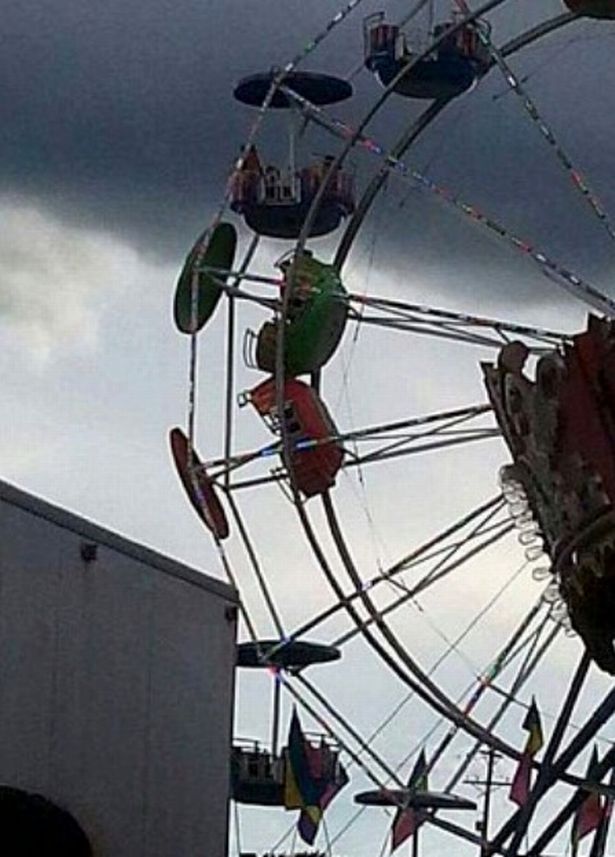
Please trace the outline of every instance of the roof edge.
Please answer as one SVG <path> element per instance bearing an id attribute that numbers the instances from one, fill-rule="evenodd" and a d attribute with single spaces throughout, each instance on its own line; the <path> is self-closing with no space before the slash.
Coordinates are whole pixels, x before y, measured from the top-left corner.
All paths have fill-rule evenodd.
<path id="1" fill-rule="evenodd" d="M 205 573 L 166 556 L 103 527 L 25 491 L 7 482 L 0 480 L 0 500 L 29 512 L 75 534 L 119 552 L 169 575 L 178 578 L 198 587 L 209 591 L 225 600 L 237 603 L 239 599 L 237 591 L 230 585 Z"/>

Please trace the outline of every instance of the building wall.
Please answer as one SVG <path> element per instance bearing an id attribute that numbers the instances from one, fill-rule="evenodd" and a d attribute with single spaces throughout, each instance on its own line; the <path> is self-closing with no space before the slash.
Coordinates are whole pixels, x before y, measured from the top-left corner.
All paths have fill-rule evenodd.
<path id="1" fill-rule="evenodd" d="M 0 483 L 0 783 L 38 792 L 72 812 L 89 837 L 96 857 L 222 857 L 226 854 L 236 603 L 235 593 L 229 587 Z M 84 560 L 81 549 L 95 544 L 96 558 Z"/>

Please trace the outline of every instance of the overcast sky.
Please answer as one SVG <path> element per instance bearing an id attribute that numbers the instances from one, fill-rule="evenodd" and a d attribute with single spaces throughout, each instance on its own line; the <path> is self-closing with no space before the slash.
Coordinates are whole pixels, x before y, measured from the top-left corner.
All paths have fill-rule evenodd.
<path id="1" fill-rule="evenodd" d="M 186 502 L 169 460 L 167 431 L 186 422 L 188 341 L 174 329 L 170 311 L 175 280 L 186 252 L 219 206 L 230 167 L 255 116 L 232 99 L 233 85 L 244 75 L 283 64 L 321 31 L 341 4 L 325 0 L 212 0 L 83 3 L 78 0 L 7 0 L 3 7 L 3 48 L 0 54 L 0 326 L 5 427 L 0 440 L 1 475 L 10 482 L 217 576 L 223 576 L 214 547 Z M 476 89 L 457 99 L 409 152 L 408 162 L 613 296 L 612 241 L 571 186 L 552 153 L 495 70 Z M 505 245 L 415 187 L 392 176 L 356 240 L 343 276 L 350 289 L 572 331 L 582 327 L 586 310 Z M 429 455 L 341 476 L 334 495 L 351 548 L 367 578 L 497 491 L 497 471 L 507 452 L 497 439 L 469 450 Z M 349 333 L 324 377 L 324 398 L 342 429 L 482 402 L 479 361 L 494 357 L 488 350 L 360 328 Z M 615 212 L 615 186 L 612 181 L 614 23 L 578 21 L 514 58 L 513 65 L 561 144 L 610 212 Z M 288 631 L 331 601 L 288 502 L 276 486 L 241 494 L 241 507 Z M 438 593 L 395 618 L 396 627 L 426 669 L 523 563 L 522 552 L 513 539 Z M 322 668 L 314 677 L 363 734 L 369 734 L 406 692 L 360 642 L 345 649 L 344 665 Z M 526 570 L 435 676 L 454 698 L 483 669 L 541 589 Z M 361 65 L 361 18 L 381 6 L 365 0 L 304 65 L 352 79 L 356 97 L 330 111 L 353 125 L 381 91 Z M 222 454 L 224 313 L 222 308 L 200 339 L 197 438 L 204 458 Z M 374 744 L 395 766 L 436 722 L 430 709 L 412 702 Z M 237 733 L 263 739 L 268 735 L 270 678 L 261 674 L 240 680 Z M 560 0 L 509 0 L 492 18 L 497 43 L 563 10 Z M 540 673 L 541 703 L 548 724 L 580 652 L 578 640 L 563 641 Z M 377 855 L 387 828 L 387 818 L 378 810 L 364 815 L 334 847 L 335 854 Z M 243 849 L 266 850 L 290 822 L 283 812 L 244 813 Z M 393 96 L 370 127 L 370 134 L 389 146 L 421 106 Z M 256 593 L 244 554 L 235 533 L 227 548 L 260 634 L 274 633 Z M 236 411 L 236 449 L 250 448 L 270 439 L 255 413 Z M 287 120 L 278 112 L 268 116 L 258 144 L 266 157 L 280 157 Z M 338 149 L 338 143 L 312 127 L 300 142 L 299 159 Z M 252 267 L 267 275 L 288 243 L 264 240 Z M 350 158 L 361 190 L 380 164 L 363 152 Z M 606 683 L 596 672 L 574 718 L 581 723 Z M 354 811 L 347 794 L 331 810 L 330 834 L 335 836 Z M 521 747 L 523 708 L 514 708 L 503 729 L 507 739 Z M 240 332 L 265 320 L 262 311 L 244 306 L 239 319 Z M 433 779 L 441 787 L 466 745 L 460 744 Z M 312 244 L 318 256 L 331 259 L 340 233 Z M 238 389 L 253 387 L 263 376 L 238 365 Z M 427 833 L 428 848 L 442 854 L 451 844 L 441 833 Z M 409 8 L 397 0 L 386 5 L 395 21 Z M 327 640 L 348 624 L 341 620 L 321 630 Z M 243 252 L 251 236 L 234 215 Z M 500 792 L 496 811 L 502 815 L 508 803 Z M 353 772 L 353 788 L 367 782 Z M 316 500 L 308 506 L 319 523 Z"/>

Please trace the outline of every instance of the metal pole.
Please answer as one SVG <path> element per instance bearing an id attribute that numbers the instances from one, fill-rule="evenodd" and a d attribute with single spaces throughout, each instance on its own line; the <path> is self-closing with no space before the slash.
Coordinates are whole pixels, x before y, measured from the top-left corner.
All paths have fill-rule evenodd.
<path id="1" fill-rule="evenodd" d="M 278 755 L 279 733 L 280 697 L 280 686 L 281 684 L 277 670 L 273 671 L 274 680 L 273 703 L 272 726 L 271 751 L 274 757 Z"/>
<path id="2" fill-rule="evenodd" d="M 411 848 L 412 857 L 419 857 L 419 835 L 420 825 L 419 824 L 413 834 L 412 841 L 412 850 Z"/>
<path id="3" fill-rule="evenodd" d="M 488 758 L 486 780 L 485 784 L 486 788 L 483 810 L 483 816 L 481 826 L 481 834 L 482 842 L 480 850 L 481 857 L 488 857 L 489 851 L 487 844 L 490 813 L 491 801 L 491 794 L 493 779 L 493 774 L 496 752 L 494 748 L 490 747 L 487 752 Z"/>

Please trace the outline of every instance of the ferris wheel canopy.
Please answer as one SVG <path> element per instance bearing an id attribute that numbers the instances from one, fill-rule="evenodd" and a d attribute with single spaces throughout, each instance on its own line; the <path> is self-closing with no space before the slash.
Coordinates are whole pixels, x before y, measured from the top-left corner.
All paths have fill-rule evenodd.
<path id="1" fill-rule="evenodd" d="M 382 790 L 367 791 L 355 795 L 354 800 L 356 804 L 371 806 L 403 806 L 424 809 L 473 810 L 477 808 L 476 803 L 463 797 L 450 793 L 426 791 L 417 790 L 412 793 L 407 789 L 380 789 Z"/>
<path id="2" fill-rule="evenodd" d="M 313 104 L 321 106 L 340 102 L 351 97 L 353 90 L 351 84 L 340 78 L 328 74 L 300 71 L 292 71 L 284 76 L 282 84 Z M 277 73 L 271 72 L 254 74 L 244 78 L 237 84 L 233 92 L 235 98 L 248 106 L 261 107 L 267 96 Z M 286 109 L 291 107 L 292 103 L 283 91 L 276 90 L 270 102 L 270 106 L 279 109 Z"/>
<path id="3" fill-rule="evenodd" d="M 303 640 L 290 640 L 286 641 L 269 639 L 243 643 L 239 644 L 237 648 L 237 667 L 252 668 L 274 667 L 288 669 L 303 668 L 307 666 L 335 661 L 341 659 L 341 653 L 340 649 L 330 645 L 320 644 Z"/>

